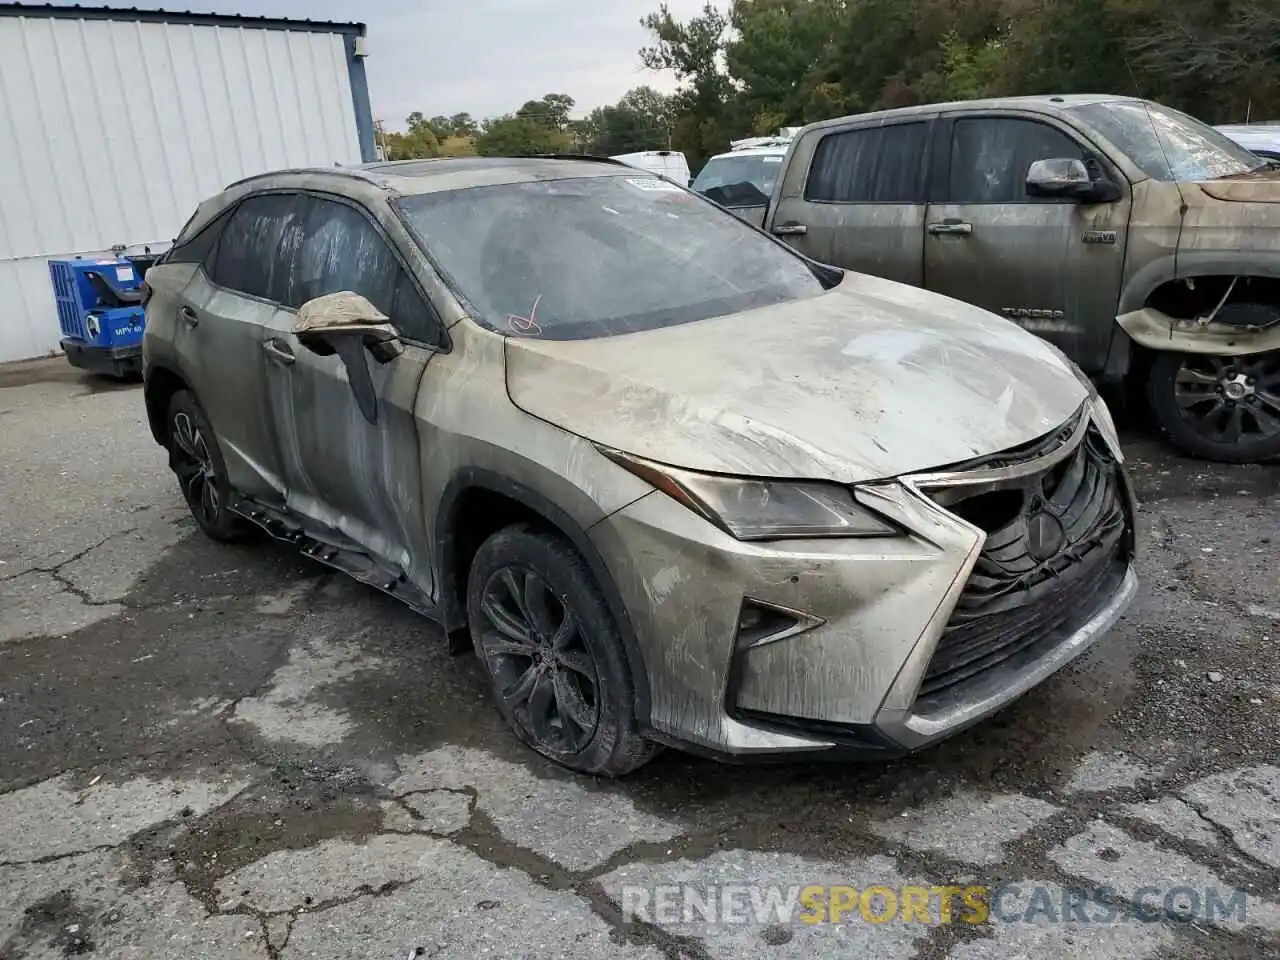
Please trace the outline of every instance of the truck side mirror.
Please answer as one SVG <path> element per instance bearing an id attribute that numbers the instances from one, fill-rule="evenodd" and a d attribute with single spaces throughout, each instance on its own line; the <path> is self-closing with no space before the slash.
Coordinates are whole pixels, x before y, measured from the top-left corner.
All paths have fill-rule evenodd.
<path id="1" fill-rule="evenodd" d="M 1029 167 L 1025 183 L 1028 196 L 1048 198 L 1067 198 L 1089 203 L 1110 202 L 1119 199 L 1121 195 L 1119 188 L 1107 179 L 1092 177 L 1084 161 L 1077 158 L 1054 158 L 1034 161 Z"/>

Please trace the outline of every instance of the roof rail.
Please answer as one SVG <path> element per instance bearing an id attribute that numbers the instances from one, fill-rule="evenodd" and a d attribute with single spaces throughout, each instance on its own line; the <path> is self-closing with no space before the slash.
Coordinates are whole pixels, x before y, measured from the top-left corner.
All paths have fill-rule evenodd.
<path id="1" fill-rule="evenodd" d="M 526 154 L 521 157 L 527 159 L 571 160 L 580 161 L 598 162 L 624 166 L 631 166 L 625 162 L 606 156 L 600 156 L 585 154 Z"/>
<path id="2" fill-rule="evenodd" d="M 730 142 L 730 150 L 734 151 L 755 148 L 779 146 L 788 146 L 794 138 L 783 135 L 775 135 L 747 138 Z"/>
<path id="3" fill-rule="evenodd" d="M 332 167 L 320 167 L 316 166 L 278 169 L 251 175 L 232 182 L 223 187 L 223 191 L 258 180 L 284 174 L 294 175 L 303 174 L 329 174 L 351 178 L 359 179 L 379 185 L 383 180 L 376 176 L 374 171 L 368 171 L 358 167 L 344 166 L 336 164 Z"/>

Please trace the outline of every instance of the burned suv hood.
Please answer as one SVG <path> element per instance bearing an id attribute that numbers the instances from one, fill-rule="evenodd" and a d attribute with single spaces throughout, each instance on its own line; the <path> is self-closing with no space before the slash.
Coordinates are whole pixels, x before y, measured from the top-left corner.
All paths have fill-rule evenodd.
<path id="1" fill-rule="evenodd" d="M 1029 442 L 1064 422 L 1086 400 L 1086 389 L 1054 350 L 1010 322 L 958 301 L 876 278 L 849 273 L 839 286 L 817 297 L 733 315 L 631 334 L 575 342 L 513 337 L 506 342 L 509 397 L 524 411 L 592 441 L 661 462 L 706 472 L 859 482 L 956 463 Z"/>

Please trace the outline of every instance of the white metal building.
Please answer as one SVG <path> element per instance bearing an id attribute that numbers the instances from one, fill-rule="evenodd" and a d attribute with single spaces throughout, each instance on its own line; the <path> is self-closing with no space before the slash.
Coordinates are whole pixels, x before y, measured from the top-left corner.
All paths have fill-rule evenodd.
<path id="1" fill-rule="evenodd" d="M 0 362 L 57 353 L 60 335 L 46 260 L 80 255 L 108 255 L 121 246 L 129 253 L 164 250 L 201 200 L 242 177 L 276 168 L 357 163 L 375 159 L 373 126 L 364 68 L 364 25 L 127 9 L 0 3 L 0 287 L 5 293 L 0 319 Z"/>

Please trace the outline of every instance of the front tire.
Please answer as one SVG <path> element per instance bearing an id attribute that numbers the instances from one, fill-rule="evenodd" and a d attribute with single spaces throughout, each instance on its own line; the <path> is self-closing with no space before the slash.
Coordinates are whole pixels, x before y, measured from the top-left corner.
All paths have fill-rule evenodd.
<path id="1" fill-rule="evenodd" d="M 1234 358 L 1161 352 L 1153 362 L 1148 379 L 1149 399 L 1158 424 L 1171 441 L 1187 453 L 1203 459 L 1227 463 L 1253 463 L 1280 457 L 1280 351 Z"/>
<path id="2" fill-rule="evenodd" d="M 229 509 L 232 495 L 222 454 L 206 415 L 192 394 L 187 391 L 178 391 L 170 400 L 167 416 L 170 465 L 179 481 L 181 490 L 194 519 L 205 534 L 216 541 L 229 542 L 242 539 L 247 531 L 247 524 Z"/>
<path id="3" fill-rule="evenodd" d="M 490 683 L 499 712 L 520 739 L 544 757 L 578 772 L 614 777 L 628 773 L 652 759 L 659 747 L 640 736 L 635 716 L 634 689 L 618 627 L 585 562 L 565 539 L 524 525 L 515 525 L 490 536 L 477 551 L 468 574 L 467 615 L 476 653 Z"/>

